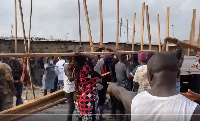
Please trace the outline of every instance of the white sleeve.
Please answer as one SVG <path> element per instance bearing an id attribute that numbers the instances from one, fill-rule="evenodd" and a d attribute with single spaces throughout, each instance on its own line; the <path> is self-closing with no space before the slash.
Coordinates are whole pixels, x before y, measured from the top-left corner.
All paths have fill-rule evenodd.
<path id="1" fill-rule="evenodd" d="M 99 72 L 97 73 L 101 74 L 101 70 L 100 69 L 101 67 L 104 63 L 104 61 L 102 57 L 97 63 L 95 67 L 94 66 L 94 71 Z"/>

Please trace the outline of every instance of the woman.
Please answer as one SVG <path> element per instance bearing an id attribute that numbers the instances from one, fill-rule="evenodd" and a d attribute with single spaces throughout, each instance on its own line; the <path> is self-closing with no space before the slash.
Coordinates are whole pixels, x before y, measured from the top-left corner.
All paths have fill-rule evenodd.
<path id="1" fill-rule="evenodd" d="M 70 65 L 71 67 L 71 69 L 75 69 L 74 71 L 75 89 L 76 89 L 75 94 L 76 109 L 78 114 L 78 120 L 81 121 L 95 121 L 99 119 L 99 115 L 95 115 L 98 114 L 99 114 L 99 109 L 98 104 L 99 100 L 97 87 L 98 79 L 97 75 L 94 72 L 94 66 L 92 60 L 96 58 L 96 56 L 85 53 L 77 53 L 77 56 L 75 57 Z"/>
<path id="2" fill-rule="evenodd" d="M 44 96 L 47 95 L 47 90 L 50 89 L 50 93 L 52 93 L 54 89 L 54 83 L 56 76 L 55 69 L 54 71 L 55 65 L 53 63 L 53 59 L 51 58 L 47 58 L 47 62 L 44 66 L 45 70 L 45 72 L 43 76 L 43 84 L 44 92 Z"/>

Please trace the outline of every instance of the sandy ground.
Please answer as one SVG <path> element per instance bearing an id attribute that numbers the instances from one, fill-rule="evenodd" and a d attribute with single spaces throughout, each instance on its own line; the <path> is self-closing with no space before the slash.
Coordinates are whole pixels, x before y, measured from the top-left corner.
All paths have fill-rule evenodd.
<path id="1" fill-rule="evenodd" d="M 43 111 L 37 114 L 32 115 L 21 120 L 19 121 L 66 121 L 67 114 L 68 108 L 67 102 L 66 104 L 60 104 L 57 106 L 55 106 L 46 110 Z M 39 87 L 35 87 L 35 92 L 36 98 L 38 98 L 42 96 L 43 96 L 43 90 Z M 108 117 L 110 113 L 110 110 L 105 110 L 104 113 L 103 117 L 106 118 L 106 121 L 113 121 L 115 120 L 110 120 Z M 31 88 L 29 88 L 28 91 L 28 100 L 26 101 L 29 101 L 33 99 L 33 94 Z M 75 114 L 73 116 L 73 121 L 78 121 Z M 22 98 L 25 99 L 25 89 L 24 89 Z M 14 103 L 16 99 L 14 97 Z M 25 100 L 23 101 L 26 102 Z M 15 106 L 15 103 L 14 104 Z"/>

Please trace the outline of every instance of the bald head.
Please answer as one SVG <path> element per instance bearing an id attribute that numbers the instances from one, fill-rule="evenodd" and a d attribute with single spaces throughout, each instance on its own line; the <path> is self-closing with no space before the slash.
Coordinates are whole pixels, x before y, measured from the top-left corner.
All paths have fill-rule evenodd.
<path id="1" fill-rule="evenodd" d="M 154 73 L 158 73 L 164 71 L 166 71 L 177 72 L 178 68 L 178 60 L 174 54 L 173 53 L 162 51 L 164 52 L 155 53 L 150 59 L 147 65 L 148 69 L 148 72 L 149 70 L 152 74 Z"/>

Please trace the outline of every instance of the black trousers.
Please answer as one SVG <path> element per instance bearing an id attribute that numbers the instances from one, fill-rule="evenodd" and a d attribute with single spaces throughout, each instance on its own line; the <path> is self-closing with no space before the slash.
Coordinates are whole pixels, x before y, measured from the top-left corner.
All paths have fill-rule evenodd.
<path id="1" fill-rule="evenodd" d="M 68 102 L 69 108 L 68 110 L 67 121 L 72 121 L 72 116 L 75 109 L 74 98 L 73 99 L 74 92 L 70 92 L 72 93 L 66 93 L 66 97 Z"/>

